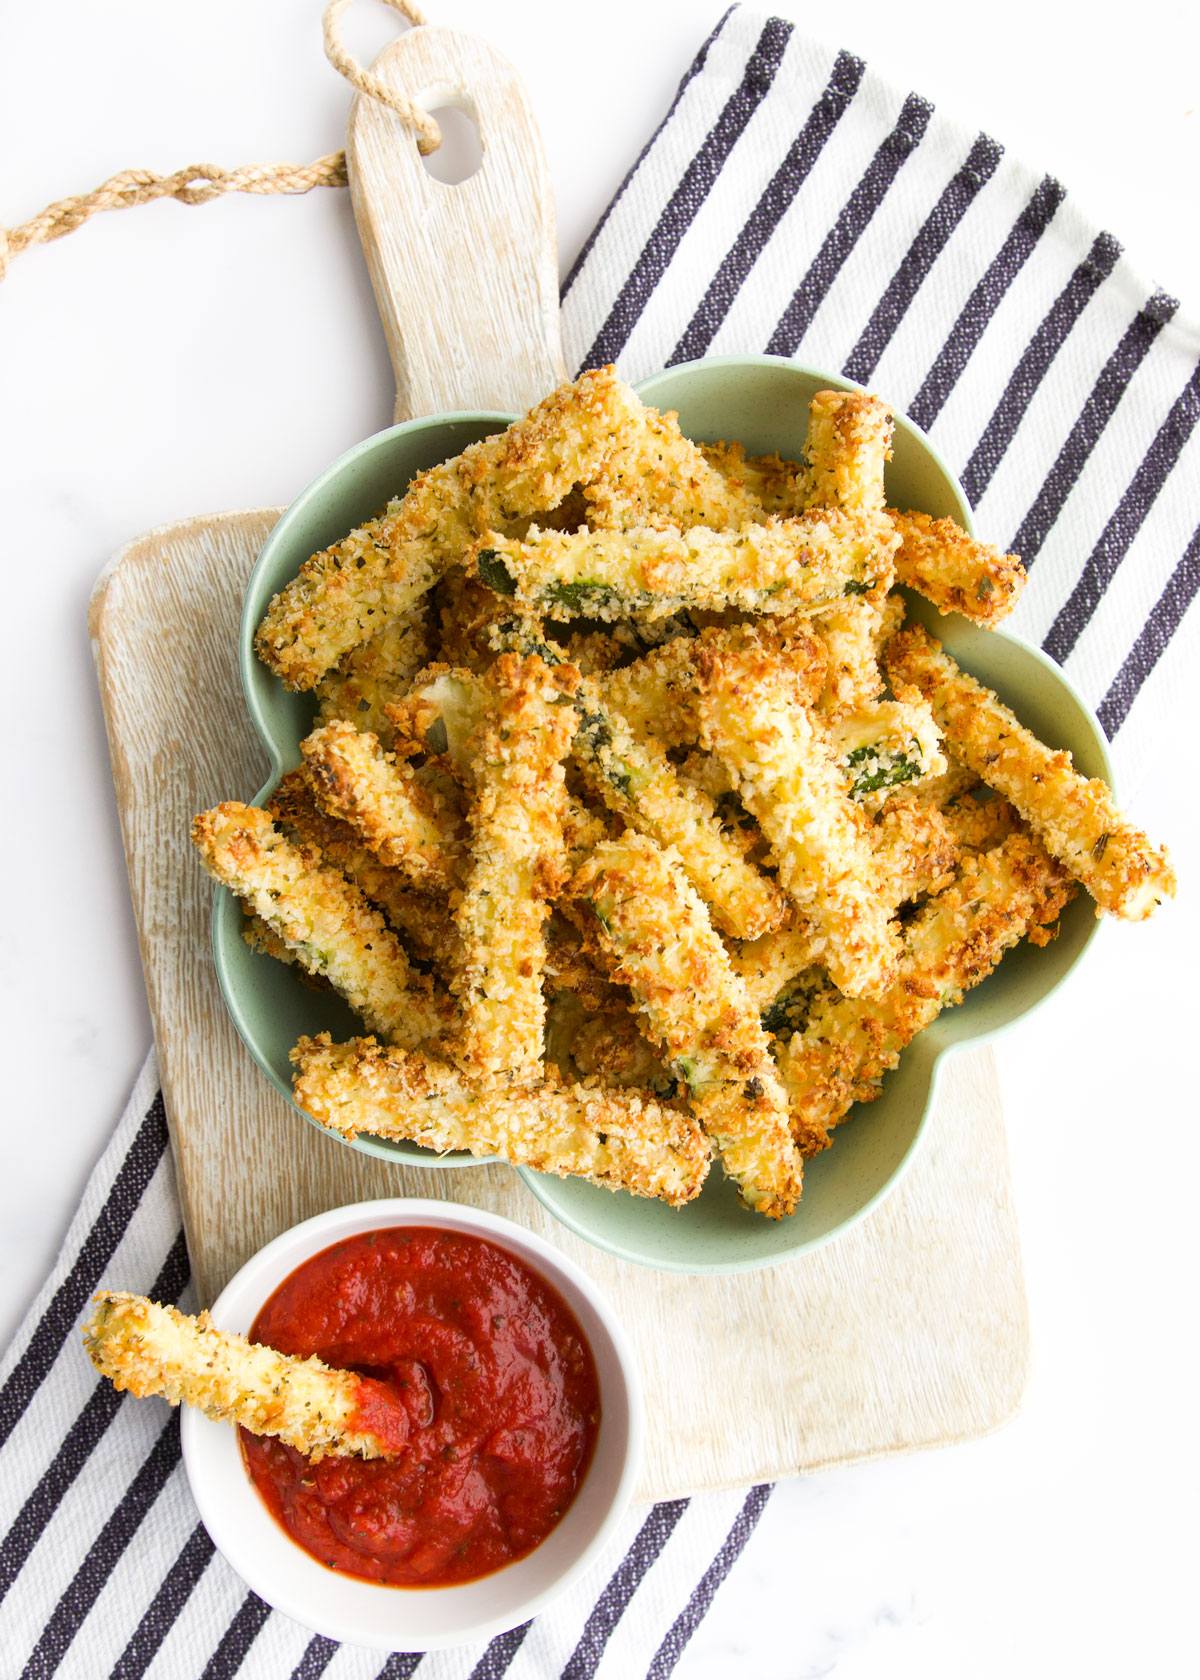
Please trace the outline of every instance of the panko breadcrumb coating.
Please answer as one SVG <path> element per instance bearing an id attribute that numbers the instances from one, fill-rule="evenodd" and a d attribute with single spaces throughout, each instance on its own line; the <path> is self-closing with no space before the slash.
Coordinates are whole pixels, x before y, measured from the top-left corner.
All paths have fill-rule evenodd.
<path id="1" fill-rule="evenodd" d="M 1027 578 L 1020 558 L 974 540 L 950 518 L 934 519 L 920 512 L 892 512 L 891 517 L 902 542 L 895 556 L 896 578 L 929 599 L 942 614 L 954 611 L 981 625 L 994 626 L 1013 610 Z"/>
<path id="2" fill-rule="evenodd" d="M 468 567 L 521 611 L 563 620 L 581 616 L 604 620 L 633 616 L 653 620 L 691 609 L 737 609 L 783 617 L 836 601 L 846 594 L 885 593 L 891 578 L 892 555 L 899 541 L 887 517 L 820 509 L 792 518 L 719 531 L 700 526 L 566 533 L 531 531 L 521 543 L 490 532 L 469 552 Z"/>
<path id="3" fill-rule="evenodd" d="M 410 766 L 384 750 L 375 736 L 338 719 L 312 732 L 300 745 L 312 790 L 326 813 L 348 823 L 384 863 L 403 872 L 414 882 L 428 887 L 450 888 L 461 876 L 465 838 L 460 813 L 419 778 Z"/>
<path id="4" fill-rule="evenodd" d="M 913 683 L 929 701 L 944 735 L 958 757 L 986 783 L 1007 798 L 1057 859 L 1087 888 L 1101 909 L 1130 920 L 1142 920 L 1175 891 L 1176 880 L 1165 850 L 1151 846 L 1146 835 L 1123 819 L 1105 782 L 1075 772 L 1070 753 L 1045 747 L 991 691 L 963 672 L 922 627 L 915 626 L 892 639 L 885 653 L 891 681 Z"/>
<path id="5" fill-rule="evenodd" d="M 698 1194 L 711 1162 L 707 1141 L 693 1119 L 676 1109 L 663 1107 L 640 1092 L 553 1083 L 475 1086 L 449 1065 L 378 1044 L 371 1037 L 336 1045 L 324 1034 L 300 1040 L 291 1056 L 297 1070 L 293 1095 L 299 1106 L 322 1126 L 348 1139 L 357 1134 L 408 1140 L 439 1151 L 463 1149 L 478 1155 L 498 1155 L 516 1164 L 563 1176 L 580 1175 L 599 1185 L 680 1205 Z"/>
<path id="6" fill-rule="evenodd" d="M 805 1155 L 826 1147 L 829 1131 L 854 1104 L 877 1097 L 883 1075 L 897 1065 L 902 1048 L 944 1008 L 960 1002 L 964 993 L 990 973 L 1004 952 L 1026 935 L 1041 944 L 1076 889 L 1063 870 L 1031 835 L 1016 833 L 994 850 L 965 858 L 952 885 L 924 905 L 907 930 L 897 983 L 883 998 L 872 1002 L 847 998 L 829 985 L 810 1005 L 808 1026 L 777 1050 L 780 1075 L 789 1096 L 794 1133 Z"/>
<path id="7" fill-rule="evenodd" d="M 801 1166 L 788 1134 L 786 1103 L 772 1064 L 768 1040 L 742 981 L 734 970 L 702 904 L 672 857 L 644 837 L 628 832 L 622 839 L 601 845 L 573 879 L 571 892 L 589 903 L 597 921 L 593 936 L 597 950 L 610 961 L 612 975 L 630 988 L 647 1032 L 686 1085 L 690 1104 L 715 1145 L 746 1206 L 773 1218 L 793 1212 L 801 1190 Z"/>
<path id="8" fill-rule="evenodd" d="M 387 700 L 405 687 L 429 658 L 429 637 L 423 601 L 385 623 L 374 635 L 351 650 L 337 667 L 327 673 L 315 687 L 320 704 L 316 721 L 320 725 L 343 719 L 359 730 L 374 732 L 385 748 L 391 747 L 391 727 L 384 709 Z"/>
<path id="9" fill-rule="evenodd" d="M 893 419 L 888 407 L 876 397 L 854 392 L 821 391 L 811 401 L 805 452 L 808 468 L 805 506 L 839 508 L 859 512 L 881 512 L 885 507 L 884 467 L 891 454 Z"/>
<path id="10" fill-rule="evenodd" d="M 461 1028 L 450 1049 L 462 1069 L 475 1079 L 529 1080 L 541 1073 L 545 1006 L 541 986 L 546 963 L 545 923 L 551 899 L 559 895 L 567 875 L 562 820 L 565 791 L 562 763 L 579 721 L 571 700 L 580 678 L 574 666 L 547 667 L 541 659 L 504 655 L 481 680 L 485 696 L 482 720 L 467 744 L 474 793 L 467 816 L 471 830 L 472 860 L 455 916 L 463 953 L 452 987 L 460 1001 Z"/>
<path id="11" fill-rule="evenodd" d="M 383 863 L 350 824 L 329 815 L 317 804 L 304 769 L 298 769 L 285 775 L 266 802 L 266 810 L 283 831 L 301 847 L 315 848 L 325 862 L 342 872 L 372 903 L 382 909 L 390 925 L 404 939 L 414 956 L 433 965 L 444 978 L 453 971 L 459 960 L 459 939 L 444 892 L 416 889 L 406 873 Z"/>
<path id="12" fill-rule="evenodd" d="M 893 981 L 898 951 L 896 937 L 879 894 L 879 881 L 870 843 L 867 817 L 853 800 L 828 736 L 812 712 L 795 703 L 794 689 L 781 670 L 774 646 L 765 631 L 746 629 L 739 641 L 704 649 L 698 657 L 702 693 L 701 714 L 704 745 L 724 762 L 739 794 L 771 844 L 782 883 L 795 905 L 828 940 L 823 957 L 838 985 L 851 996 L 881 996 Z"/>
<path id="13" fill-rule="evenodd" d="M 639 739 L 621 716 L 606 705 L 603 688 L 595 678 L 580 678 L 573 698 L 579 720 L 571 751 L 593 793 L 626 823 L 665 846 L 675 846 L 686 872 L 710 906 L 719 925 L 734 936 L 753 937 L 783 920 L 786 905 L 775 883 L 746 861 L 741 849 L 729 842 L 710 797 L 679 777 L 659 744 L 651 739 Z M 448 760 L 462 769 L 470 760 L 468 721 L 478 716 L 482 681 L 466 671 L 439 672 L 391 712 L 399 730 L 445 749 Z M 513 639 L 521 652 L 554 663 L 559 656 L 551 645 L 531 632 L 515 632 Z M 582 841 L 568 807 L 569 848 L 577 865 L 580 854 L 602 837 L 597 833 Z"/>
<path id="14" fill-rule="evenodd" d="M 806 470 L 796 462 L 784 460 L 777 454 L 748 457 L 740 442 L 700 444 L 699 448 L 706 461 L 724 477 L 734 491 L 744 493 L 760 504 L 767 515 L 790 516 L 802 511 L 807 483 Z"/>
<path id="15" fill-rule="evenodd" d="M 675 525 L 684 528 L 700 526 L 722 529 L 764 517 L 761 505 L 744 484 L 733 484 L 707 459 L 704 451 L 681 433 L 675 412 L 662 413 L 639 405 L 640 413 L 631 413 L 623 435 L 609 457 L 604 473 L 586 484 L 584 493 L 588 506 L 588 523 L 595 528 L 624 529 L 635 526 Z"/>
<path id="16" fill-rule="evenodd" d="M 605 703 L 622 715 L 640 737 L 652 737 L 668 749 L 694 745 L 700 735 L 699 688 L 694 659 L 702 646 L 720 646 L 732 632 L 713 626 L 694 637 L 680 635 L 603 678 L 602 687 Z M 794 681 L 798 704 L 811 705 L 821 693 L 826 679 L 827 660 L 819 626 L 804 618 L 776 621 L 780 659 Z"/>
<path id="17" fill-rule="evenodd" d="M 282 939 L 304 968 L 324 976 L 373 1030 L 409 1048 L 443 1033 L 452 1017 L 449 1000 L 436 996 L 428 979 L 411 971 L 405 952 L 380 913 L 340 873 L 300 850 L 275 828 L 265 810 L 230 801 L 195 817 L 191 834 L 206 869 Z"/>
<path id="18" fill-rule="evenodd" d="M 173 1406 L 183 1403 L 200 1408 L 210 1419 L 235 1423 L 257 1435 L 277 1437 L 315 1462 L 330 1454 L 368 1458 L 389 1457 L 402 1452 L 410 1436 L 410 1419 L 395 1393 L 383 1383 L 350 1371 L 332 1369 L 317 1358 L 298 1359 L 215 1328 L 207 1312 L 192 1316 L 133 1294 L 107 1291 L 96 1295 L 94 1309 L 82 1328 L 86 1350 L 100 1374 L 137 1397 L 162 1396 Z"/>
<path id="19" fill-rule="evenodd" d="M 589 372 L 555 391 L 504 432 L 468 447 L 461 455 L 418 476 L 385 512 L 305 563 L 296 579 L 272 600 L 255 636 L 256 652 L 289 688 L 308 689 L 388 620 L 411 609 L 480 533 L 556 507 L 578 483 L 600 479 L 617 444 L 624 445 L 646 410 L 610 367 Z"/>

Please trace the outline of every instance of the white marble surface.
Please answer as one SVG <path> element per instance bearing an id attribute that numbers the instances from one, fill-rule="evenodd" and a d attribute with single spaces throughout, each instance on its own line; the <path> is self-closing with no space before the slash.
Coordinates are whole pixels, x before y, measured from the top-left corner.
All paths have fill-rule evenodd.
<path id="1" fill-rule="evenodd" d="M 1188 1602 L 1196 1571 L 1194 1186 L 1199 1166 L 1192 1058 L 1200 816 L 1186 720 L 1163 720 L 1163 745 L 1132 789 L 1141 821 L 1171 842 L 1184 885 L 1177 904 L 1148 928 L 1109 928 L 1079 981 L 1001 1044 L 1001 1062 L 1036 1339 L 1035 1371 L 1021 1418 L 990 1441 L 781 1486 L 676 1673 L 690 1680 L 722 1677 L 960 1680 L 962 1676 L 1181 1675 L 1194 1659 Z M 40 1281 L 148 1044 L 149 1032 L 85 623 L 87 594 L 112 551 L 150 525 L 193 513 L 287 501 L 330 457 L 390 420 L 389 370 L 344 192 L 297 199 L 235 198 L 195 210 L 168 203 L 99 219 L 67 241 L 22 256 L 0 288 L 0 515 L 4 530 L 5 846 L 0 998 L 8 1039 L 5 1172 L 0 1177 L 0 1336 L 7 1336 Z M 210 0 L 201 11 L 137 0 L 58 2 L 0 13 L 0 222 L 11 223 L 124 167 L 313 158 L 340 145 L 347 91 L 322 61 L 316 0 Z M 1060 176 L 1166 287 L 1200 309 L 1200 224 L 1195 216 L 1200 29 L 1182 4 L 1111 23 L 1031 0 L 977 16 L 950 2 L 897 8 L 866 0 L 828 23 L 791 0 L 773 9 L 826 33 Z M 435 19 L 486 33 L 521 67 L 541 117 L 557 193 L 564 267 L 574 255 L 721 9 L 719 0 L 612 0 L 603 8 L 442 0 Z M 364 54 L 392 28 L 382 8 L 361 7 L 348 32 Z"/>

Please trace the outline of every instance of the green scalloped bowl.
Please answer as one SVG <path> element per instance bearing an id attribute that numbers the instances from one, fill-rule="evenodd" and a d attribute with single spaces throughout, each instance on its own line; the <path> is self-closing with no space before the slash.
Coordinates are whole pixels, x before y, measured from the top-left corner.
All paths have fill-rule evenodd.
<path id="1" fill-rule="evenodd" d="M 945 1057 L 960 1046 L 980 1044 L 1027 1016 L 1055 992 L 1082 957 L 1098 926 L 1090 900 L 1082 894 L 1064 913 L 1059 939 L 1045 949 L 1021 946 L 957 1008 L 944 1014 L 910 1046 L 879 1098 L 838 1129 L 833 1147 L 808 1165 L 801 1205 L 791 1220 L 767 1221 L 742 1209 L 716 1167 L 698 1201 L 679 1209 L 518 1168 L 536 1198 L 576 1235 L 625 1259 L 655 1268 L 698 1273 L 753 1269 L 796 1257 L 851 1227 L 881 1201 L 910 1163 L 933 1105 Z M 313 701 L 287 691 L 253 655 L 253 632 L 272 595 L 295 575 L 303 561 L 378 510 L 416 474 L 509 422 L 510 415 L 477 413 L 417 420 L 379 433 L 342 456 L 286 511 L 265 546 L 248 585 L 241 628 L 240 663 L 249 712 L 271 760 L 271 775 L 256 798 L 261 803 L 299 758 L 298 743 L 311 726 Z M 699 441 L 739 440 L 751 454 L 774 451 L 794 460 L 803 452 L 809 400 L 819 388 L 861 389 L 844 379 L 771 357 L 725 357 L 677 366 L 640 383 L 637 391 L 651 406 L 677 410 L 684 433 Z M 241 937 L 241 912 L 230 894 L 221 892 L 214 907 L 213 938 L 220 987 L 238 1031 L 266 1077 L 290 1100 L 289 1050 L 303 1032 L 351 1036 L 362 1027 L 339 999 L 303 987 L 292 969 L 250 951 Z M 996 691 L 1044 741 L 1071 750 L 1081 772 L 1113 780 L 1105 740 L 1096 719 L 1059 669 L 1037 650 L 1002 632 L 982 631 L 955 614 L 944 618 L 915 596 L 911 612 L 930 626 L 960 663 Z M 893 458 L 887 472 L 889 502 L 971 526 L 970 508 L 953 476 L 920 429 L 898 416 Z M 437 1167 L 475 1164 L 468 1154 L 437 1155 L 413 1145 L 360 1138 L 350 1145 L 376 1157 Z"/>

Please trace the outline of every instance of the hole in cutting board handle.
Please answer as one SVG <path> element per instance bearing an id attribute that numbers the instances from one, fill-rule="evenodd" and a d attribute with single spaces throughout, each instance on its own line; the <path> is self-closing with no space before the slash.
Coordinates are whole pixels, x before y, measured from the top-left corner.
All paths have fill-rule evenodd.
<path id="1" fill-rule="evenodd" d="M 443 142 L 436 152 L 420 159 L 429 176 L 447 185 L 459 185 L 473 177 L 482 165 L 482 148 L 479 130 L 472 114 L 456 105 L 441 105 L 431 108 L 422 100 L 422 108 L 429 111 L 441 128 Z"/>

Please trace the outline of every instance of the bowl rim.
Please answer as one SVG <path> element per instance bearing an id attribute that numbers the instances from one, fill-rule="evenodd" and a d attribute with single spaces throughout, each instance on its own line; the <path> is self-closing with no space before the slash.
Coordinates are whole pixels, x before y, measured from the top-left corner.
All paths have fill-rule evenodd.
<path id="1" fill-rule="evenodd" d="M 246 1333 L 265 1300 L 300 1264 L 344 1238 L 366 1230 L 422 1226 L 464 1231 L 493 1242 L 526 1261 L 560 1293 L 576 1317 L 593 1316 L 612 1370 L 593 1462 L 562 1524 L 568 1523 L 599 1457 L 605 1415 L 611 1407 L 615 1425 L 626 1424 L 623 1457 L 614 1492 L 591 1534 L 571 1562 L 540 1590 L 520 1597 L 508 1609 L 457 1624 L 452 1632 L 414 1636 L 401 1630 L 385 1639 L 365 1634 L 340 1612 L 312 1611 L 318 1587 L 350 1588 L 350 1599 L 377 1590 L 391 1594 L 402 1624 L 404 1605 L 422 1601 L 422 1589 L 392 1588 L 356 1578 L 334 1576 L 277 1525 L 246 1473 L 235 1431 L 230 1424 L 213 1422 L 193 1407 L 181 1407 L 181 1445 L 185 1472 L 202 1521 L 216 1548 L 247 1585 L 273 1608 L 326 1637 L 376 1650 L 437 1650 L 496 1637 L 536 1615 L 570 1588 L 608 1547 L 631 1502 L 644 1451 L 644 1402 L 640 1371 L 629 1339 L 614 1309 L 589 1276 L 575 1261 L 535 1232 L 500 1215 L 472 1205 L 426 1198 L 394 1197 L 342 1205 L 289 1227 L 251 1256 L 226 1284 L 208 1311 L 219 1328 Z M 495 1582 L 540 1554 L 561 1530 L 561 1524 L 529 1555 L 471 1583 L 427 1589 L 444 1606 L 483 1583 Z M 276 1567 L 254 1545 L 263 1520 L 286 1542 L 287 1574 L 295 1564 L 296 1584 L 276 1578 Z M 240 1471 L 233 1500 L 218 1490 L 214 1467 L 227 1479 L 235 1458 Z M 592 1346 L 598 1369 L 603 1351 Z M 594 1342 L 593 1326 L 586 1327 L 589 1342 Z"/>

